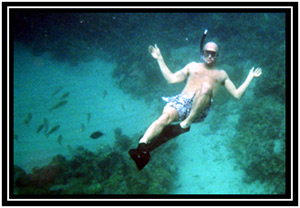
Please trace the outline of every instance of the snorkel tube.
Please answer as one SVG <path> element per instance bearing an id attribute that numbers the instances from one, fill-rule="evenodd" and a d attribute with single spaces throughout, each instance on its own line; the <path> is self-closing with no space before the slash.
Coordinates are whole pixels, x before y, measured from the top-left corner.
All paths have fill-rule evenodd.
<path id="1" fill-rule="evenodd" d="M 202 58 L 204 54 L 203 45 L 204 47 L 204 41 L 206 37 L 206 35 L 208 31 L 206 28 L 201 39 L 200 46 L 200 54 Z"/>

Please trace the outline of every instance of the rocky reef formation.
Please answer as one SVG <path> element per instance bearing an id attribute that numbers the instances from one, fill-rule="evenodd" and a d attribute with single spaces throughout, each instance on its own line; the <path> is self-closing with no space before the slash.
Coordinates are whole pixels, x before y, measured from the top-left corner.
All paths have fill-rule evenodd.
<path id="1" fill-rule="evenodd" d="M 250 183 L 257 180 L 267 184 L 266 190 L 267 190 L 269 194 L 285 194 L 286 160 L 286 133 L 285 106 L 270 97 L 266 97 L 257 100 L 245 105 L 243 108 L 244 112 L 241 116 L 238 124 L 236 127 L 237 132 L 232 141 L 230 147 L 234 152 L 234 157 L 245 171 L 246 175 L 245 178 L 245 182 Z"/>
<path id="2" fill-rule="evenodd" d="M 115 131 L 115 143 L 113 147 L 105 147 L 96 152 L 91 152 L 83 147 L 79 147 L 72 151 L 72 158 L 68 160 L 62 155 L 56 155 L 48 165 L 34 168 L 31 173 L 27 173 L 20 167 L 14 165 L 14 194 L 19 195 L 29 194 L 50 195 L 75 194 L 111 194 L 115 195 L 122 194 L 168 194 L 176 180 L 177 170 L 175 162 L 172 158 L 176 151 L 177 145 L 175 141 L 171 141 L 154 151 L 154 155 L 147 167 L 141 171 L 136 168 L 135 164 L 130 158 L 128 154 L 128 149 L 135 146 L 130 138 L 122 133 L 121 129 L 117 128 Z"/>

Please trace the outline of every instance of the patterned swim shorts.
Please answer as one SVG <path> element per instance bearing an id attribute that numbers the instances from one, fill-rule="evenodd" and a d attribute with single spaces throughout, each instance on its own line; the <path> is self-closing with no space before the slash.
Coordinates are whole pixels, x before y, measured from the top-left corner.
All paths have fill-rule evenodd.
<path id="1" fill-rule="evenodd" d="M 162 97 L 163 100 L 167 102 L 165 108 L 168 107 L 172 107 L 176 109 L 179 115 L 179 121 L 182 121 L 187 118 L 187 117 L 190 113 L 191 110 L 194 97 L 194 94 L 180 94 L 175 96 L 169 97 Z M 207 116 L 209 112 L 210 107 L 213 101 L 213 99 L 211 99 L 208 106 L 204 109 L 202 111 L 199 115 L 193 122 L 194 123 L 202 122 Z"/>

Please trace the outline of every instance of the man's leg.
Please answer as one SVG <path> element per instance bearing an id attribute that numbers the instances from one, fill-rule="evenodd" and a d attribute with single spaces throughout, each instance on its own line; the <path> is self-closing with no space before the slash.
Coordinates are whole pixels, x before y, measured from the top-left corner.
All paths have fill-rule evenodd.
<path id="1" fill-rule="evenodd" d="M 183 128 L 188 128 L 197 117 L 202 110 L 209 105 L 211 97 L 212 97 L 212 90 L 210 89 L 206 89 L 202 87 L 203 88 L 196 91 L 192 105 L 192 108 L 190 113 L 186 119 L 180 123 L 180 126 Z"/>
<path id="2" fill-rule="evenodd" d="M 137 148 L 129 150 L 129 154 L 136 164 L 138 169 L 141 170 L 146 166 L 150 159 L 150 152 L 152 148 L 153 150 L 153 144 L 151 144 L 151 140 L 158 136 L 163 132 L 164 128 L 172 122 L 177 120 L 178 118 L 178 113 L 176 109 L 171 107 L 166 107 L 163 112 L 161 116 L 149 126 L 143 137 L 140 140 Z M 157 146 L 157 140 L 155 143 Z"/>
<path id="3" fill-rule="evenodd" d="M 146 143 L 146 144 L 150 142 L 152 138 L 153 138 L 161 133 L 164 128 L 171 123 L 177 120 L 178 120 L 178 113 L 176 109 L 172 107 L 166 107 L 163 112 L 161 116 L 149 126 L 142 138 L 140 139 L 139 143 Z"/>

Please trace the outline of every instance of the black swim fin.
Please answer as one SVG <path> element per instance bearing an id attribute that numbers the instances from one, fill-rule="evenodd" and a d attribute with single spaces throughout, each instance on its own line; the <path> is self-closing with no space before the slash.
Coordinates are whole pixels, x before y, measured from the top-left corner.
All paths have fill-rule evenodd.
<path id="1" fill-rule="evenodd" d="M 149 144 L 147 144 L 149 152 L 155 149 L 159 146 L 168 141 L 184 133 L 189 131 L 190 129 L 190 127 L 186 128 L 185 129 L 180 126 L 180 124 L 171 124 L 167 126 L 166 126 L 160 134 L 160 135 L 157 136 L 153 138 Z"/>
<path id="2" fill-rule="evenodd" d="M 135 149 L 131 149 L 129 152 L 129 154 L 131 157 L 135 162 L 138 169 L 141 170 L 146 166 L 150 159 L 150 152 L 148 151 L 147 144 L 145 143 L 139 143 L 138 147 Z"/>
<path id="3" fill-rule="evenodd" d="M 190 127 L 185 129 L 181 128 L 182 127 L 178 124 L 174 125 L 170 124 L 171 125 L 166 126 L 160 134 L 152 139 L 149 144 L 143 143 L 139 143 L 138 147 L 135 149 L 130 149 L 129 154 L 136 164 L 138 169 L 141 170 L 147 165 L 150 159 L 150 152 L 157 148 L 159 146 L 173 138 L 177 137 L 178 136 L 183 133 L 190 131 Z"/>

